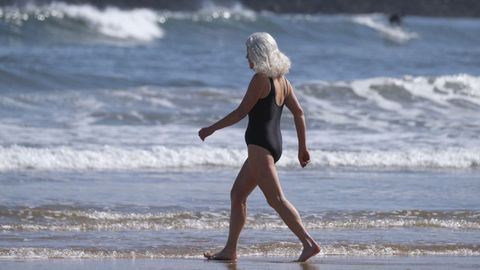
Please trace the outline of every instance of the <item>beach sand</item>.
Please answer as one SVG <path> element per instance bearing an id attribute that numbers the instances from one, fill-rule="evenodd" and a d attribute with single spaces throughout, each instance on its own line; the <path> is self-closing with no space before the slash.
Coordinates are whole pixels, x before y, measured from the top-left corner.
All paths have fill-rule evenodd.
<path id="1" fill-rule="evenodd" d="M 158 270 L 169 269 L 225 269 L 229 270 L 244 269 L 276 269 L 321 270 L 377 269 L 402 270 L 413 269 L 417 270 L 466 269 L 480 269 L 480 257 L 423 256 L 367 257 L 354 257 L 333 256 L 329 257 L 318 257 L 306 263 L 295 263 L 290 261 L 294 258 L 278 257 L 245 257 L 236 262 L 208 261 L 200 258 L 190 259 L 139 259 L 133 260 L 127 259 L 105 260 L 80 259 L 76 260 L 67 259 L 29 260 L 4 260 L 0 261 L 0 268 L 6 270 L 33 269 L 37 270 L 76 269 L 87 269 L 91 270 L 100 269 L 154 269 Z"/>

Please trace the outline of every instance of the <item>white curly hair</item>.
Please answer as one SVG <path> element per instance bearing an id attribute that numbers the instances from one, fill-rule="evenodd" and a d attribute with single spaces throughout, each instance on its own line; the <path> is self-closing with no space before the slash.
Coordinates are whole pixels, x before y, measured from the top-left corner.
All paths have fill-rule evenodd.
<path id="1" fill-rule="evenodd" d="M 269 34 L 265 32 L 257 32 L 250 35 L 246 41 L 247 53 L 247 57 L 253 64 L 253 70 L 257 73 L 262 73 L 274 78 L 282 76 L 288 72 L 292 63 L 289 58 L 279 50 L 275 39 Z"/>

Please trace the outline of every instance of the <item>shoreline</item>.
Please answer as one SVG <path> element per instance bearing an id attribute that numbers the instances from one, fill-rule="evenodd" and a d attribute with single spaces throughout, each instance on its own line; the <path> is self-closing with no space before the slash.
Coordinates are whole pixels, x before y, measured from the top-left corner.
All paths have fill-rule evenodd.
<path id="1" fill-rule="evenodd" d="M 480 256 L 467 257 L 457 256 L 390 256 L 368 257 L 333 256 L 313 257 L 311 260 L 305 263 L 300 263 L 292 262 L 289 257 L 240 257 L 237 262 L 214 261 L 208 261 L 204 259 L 183 258 L 177 259 L 45 259 L 0 259 L 0 266 L 4 269 L 36 269 L 40 270 L 45 269 L 136 269 L 226 269 L 230 270 L 241 269 L 279 269 L 324 270 L 373 269 L 421 269 L 425 270 L 434 269 L 478 269 L 480 265 Z"/>

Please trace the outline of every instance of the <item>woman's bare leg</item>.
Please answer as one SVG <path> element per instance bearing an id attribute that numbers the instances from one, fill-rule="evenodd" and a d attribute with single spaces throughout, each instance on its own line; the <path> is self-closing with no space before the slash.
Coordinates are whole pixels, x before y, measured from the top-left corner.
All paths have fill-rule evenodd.
<path id="1" fill-rule="evenodd" d="M 249 195 L 257 185 L 255 180 L 250 172 L 247 159 L 244 163 L 234 183 L 230 193 L 231 201 L 231 210 L 230 219 L 228 240 L 223 250 L 215 254 L 205 253 L 204 256 L 209 259 L 222 260 L 236 260 L 236 253 L 237 245 L 240 233 L 246 221 L 247 212 L 246 205 L 246 200 Z"/>
<path id="2" fill-rule="evenodd" d="M 320 247 L 307 232 L 296 209 L 284 196 L 277 174 L 273 158 L 266 149 L 255 145 L 248 145 L 249 165 L 251 169 L 251 173 L 255 175 L 258 185 L 264 194 L 269 205 L 276 210 L 282 219 L 290 229 L 299 239 L 302 243 L 304 248 L 298 260 L 302 262 L 307 260 L 311 257 L 315 255 L 320 251 Z"/>

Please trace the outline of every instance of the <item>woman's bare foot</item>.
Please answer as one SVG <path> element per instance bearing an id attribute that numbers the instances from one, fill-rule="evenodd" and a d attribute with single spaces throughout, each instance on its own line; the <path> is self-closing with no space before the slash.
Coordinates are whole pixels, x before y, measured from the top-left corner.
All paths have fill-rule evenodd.
<path id="1" fill-rule="evenodd" d="M 213 254 L 208 252 L 204 253 L 204 257 L 209 260 L 224 260 L 235 261 L 237 258 L 235 253 L 231 254 L 233 253 L 226 252 L 225 250 L 223 250 L 217 253 L 213 253 Z"/>
<path id="2" fill-rule="evenodd" d="M 310 246 L 304 246 L 304 248 L 300 256 L 297 261 L 298 262 L 303 262 L 307 261 L 307 260 L 320 252 L 320 247 L 316 242 L 312 242 Z"/>

